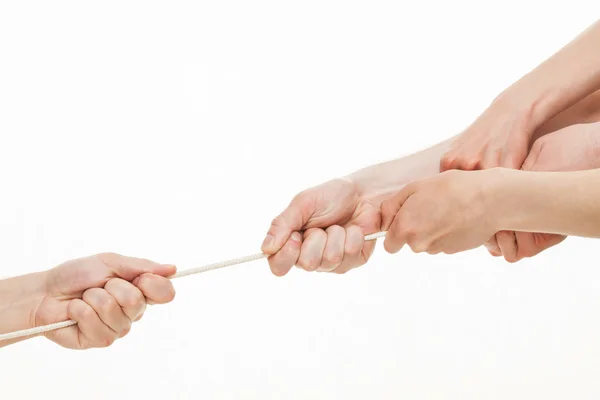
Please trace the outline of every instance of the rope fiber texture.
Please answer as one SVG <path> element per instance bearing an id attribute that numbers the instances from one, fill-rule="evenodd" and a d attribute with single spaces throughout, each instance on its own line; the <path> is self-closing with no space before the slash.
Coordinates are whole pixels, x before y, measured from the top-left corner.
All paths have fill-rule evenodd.
<path id="1" fill-rule="evenodd" d="M 241 264 L 246 263 L 268 257 L 270 255 L 263 253 L 255 254 L 228 260 L 180 271 L 168 278 L 170 279 L 174 279 L 218 269 Z M 4 341 L 38 334 L 71 326 L 76 324 L 76 322 L 72 320 L 68 320 L 43 326 L 36 327 L 8 333 L 0 334 L 0 341 Z M 384 236 L 386 232 L 382 231 L 365 236 L 365 241 L 375 240 Z"/>

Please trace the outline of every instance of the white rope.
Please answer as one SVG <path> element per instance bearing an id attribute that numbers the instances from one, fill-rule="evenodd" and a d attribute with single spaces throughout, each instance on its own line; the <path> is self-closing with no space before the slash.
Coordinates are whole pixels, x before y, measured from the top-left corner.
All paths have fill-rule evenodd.
<path id="1" fill-rule="evenodd" d="M 269 255 L 262 253 L 255 254 L 228 260 L 220 262 L 180 271 L 168 278 L 173 279 L 201 273 L 230 266 L 237 265 L 269 257 Z M 4 341 L 34 335 L 71 326 L 76 324 L 76 322 L 72 320 L 68 320 L 43 326 L 36 327 L 8 333 L 0 334 L 0 341 Z M 382 231 L 365 236 L 365 241 L 370 241 L 385 236 L 386 231 Z"/>

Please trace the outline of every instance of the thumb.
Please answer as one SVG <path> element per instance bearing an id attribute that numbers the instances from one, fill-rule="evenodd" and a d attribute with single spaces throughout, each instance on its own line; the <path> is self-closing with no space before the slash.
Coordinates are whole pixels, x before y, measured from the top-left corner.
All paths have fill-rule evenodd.
<path id="1" fill-rule="evenodd" d="M 519 136 L 508 142 L 504 151 L 502 154 L 500 166 L 505 168 L 516 169 L 520 169 L 523 163 L 527 156 L 527 150 L 529 146 L 529 135 L 519 135 Z"/>
<path id="2" fill-rule="evenodd" d="M 107 254 L 102 256 L 103 261 L 116 276 L 125 280 L 130 281 L 143 274 L 148 273 L 168 277 L 176 273 L 176 268 L 174 265 L 162 264 L 149 260 L 145 259 L 125 256 L 117 254 Z"/>
<path id="3" fill-rule="evenodd" d="M 309 197 L 300 195 L 293 199 L 289 206 L 279 215 L 273 220 L 261 247 L 262 251 L 267 254 L 275 254 L 280 250 L 288 240 L 291 234 L 295 231 L 300 231 L 308 221 L 314 212 L 314 201 Z"/>
<path id="4" fill-rule="evenodd" d="M 410 184 L 405 186 L 401 191 L 391 198 L 383 202 L 381 206 L 382 222 L 382 230 L 387 231 L 390 227 L 396 215 L 399 211 L 408 198 L 417 191 L 416 184 Z"/>

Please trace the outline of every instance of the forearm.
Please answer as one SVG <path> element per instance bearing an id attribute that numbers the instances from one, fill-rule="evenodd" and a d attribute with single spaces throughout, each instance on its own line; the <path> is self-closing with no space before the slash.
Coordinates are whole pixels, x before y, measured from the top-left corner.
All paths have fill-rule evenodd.
<path id="1" fill-rule="evenodd" d="M 421 151 L 398 159 L 370 166 L 359 170 L 346 177 L 357 184 L 361 193 L 364 197 L 376 202 L 381 202 L 398 191 L 408 183 L 435 175 L 439 173 L 440 164 L 440 160 L 442 156 L 448 149 L 456 137 L 453 137 L 445 141 Z"/>
<path id="2" fill-rule="evenodd" d="M 567 127 L 572 125 L 592 123 L 600 121 L 600 90 L 598 90 L 593 93 L 574 105 L 561 112 L 543 124 L 537 129 L 532 137 L 531 143 L 545 135 Z"/>
<path id="3" fill-rule="evenodd" d="M 499 230 L 550 233 L 584 237 L 600 238 L 600 169 L 593 170 L 572 172 L 535 172 L 515 171 L 506 179 L 506 183 L 498 186 L 495 197 L 496 207 L 503 214 L 500 218 Z"/>
<path id="4" fill-rule="evenodd" d="M 528 115 L 534 130 L 558 114 L 594 92 L 600 88 L 600 24 L 599 20 L 583 32 L 567 45 L 503 92 L 496 101 L 501 103 L 505 100 L 510 104 L 518 103 L 520 108 Z"/>
<path id="5" fill-rule="evenodd" d="M 0 280 L 0 333 L 5 333 L 35 327 L 35 312 L 43 298 L 45 291 L 43 273 L 35 273 L 26 275 Z M 25 338 L 6 341 L 0 341 L 0 347 L 2 347 L 25 339 Z"/>

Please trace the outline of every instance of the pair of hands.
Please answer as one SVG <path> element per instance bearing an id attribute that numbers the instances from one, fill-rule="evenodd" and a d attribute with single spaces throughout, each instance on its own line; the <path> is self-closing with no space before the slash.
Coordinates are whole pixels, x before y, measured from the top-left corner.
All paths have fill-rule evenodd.
<path id="1" fill-rule="evenodd" d="M 461 170 L 475 170 L 499 167 L 529 171 L 566 172 L 600 168 L 600 125 L 596 123 L 583 123 L 571 125 L 542 136 L 528 125 L 525 118 L 514 119 L 515 112 L 496 112 L 492 106 L 464 133 L 452 145 L 440 162 L 440 171 Z M 503 256 L 509 262 L 515 262 L 527 257 L 535 256 L 544 250 L 562 242 L 567 236 L 542 233 L 499 231 L 484 244 L 492 256 Z M 594 95 L 584 101 L 586 107 L 597 108 L 598 95 Z M 599 116 L 592 113 L 591 120 L 597 120 Z M 534 135 L 540 137 L 531 144 Z M 491 126 L 492 130 L 485 130 L 486 126 Z M 567 114 L 567 120 L 574 117 Z M 492 120 L 496 120 L 497 124 L 491 124 Z M 560 125 L 566 121 L 558 121 Z"/>
<path id="2" fill-rule="evenodd" d="M 274 219 L 262 246 L 262 251 L 270 255 L 269 262 L 272 272 L 278 276 L 284 276 L 295 265 L 305 270 L 344 273 L 367 262 L 374 248 L 374 242 L 364 242 L 364 235 L 381 230 L 388 230 L 384 244 L 387 251 L 395 253 L 406 243 L 415 251 L 452 253 L 485 244 L 493 256 L 504 256 L 509 263 L 534 255 L 564 240 L 565 236 L 537 233 L 496 231 L 489 210 L 482 202 L 482 190 L 492 184 L 502 171 L 492 173 L 466 173 L 455 169 L 468 170 L 501 167 L 537 171 L 573 171 L 600 167 L 598 152 L 600 148 L 600 128 L 598 124 L 582 124 L 569 126 L 542 137 L 530 144 L 535 131 L 519 120 L 498 116 L 503 114 L 489 109 L 460 136 L 442 158 L 440 168 L 443 172 L 437 176 L 407 185 L 396 196 L 381 203 L 373 200 L 354 181 L 341 179 L 331 181 L 304 191 L 297 195 L 280 215 Z M 462 237 L 469 238 L 467 242 L 456 241 Z"/>

